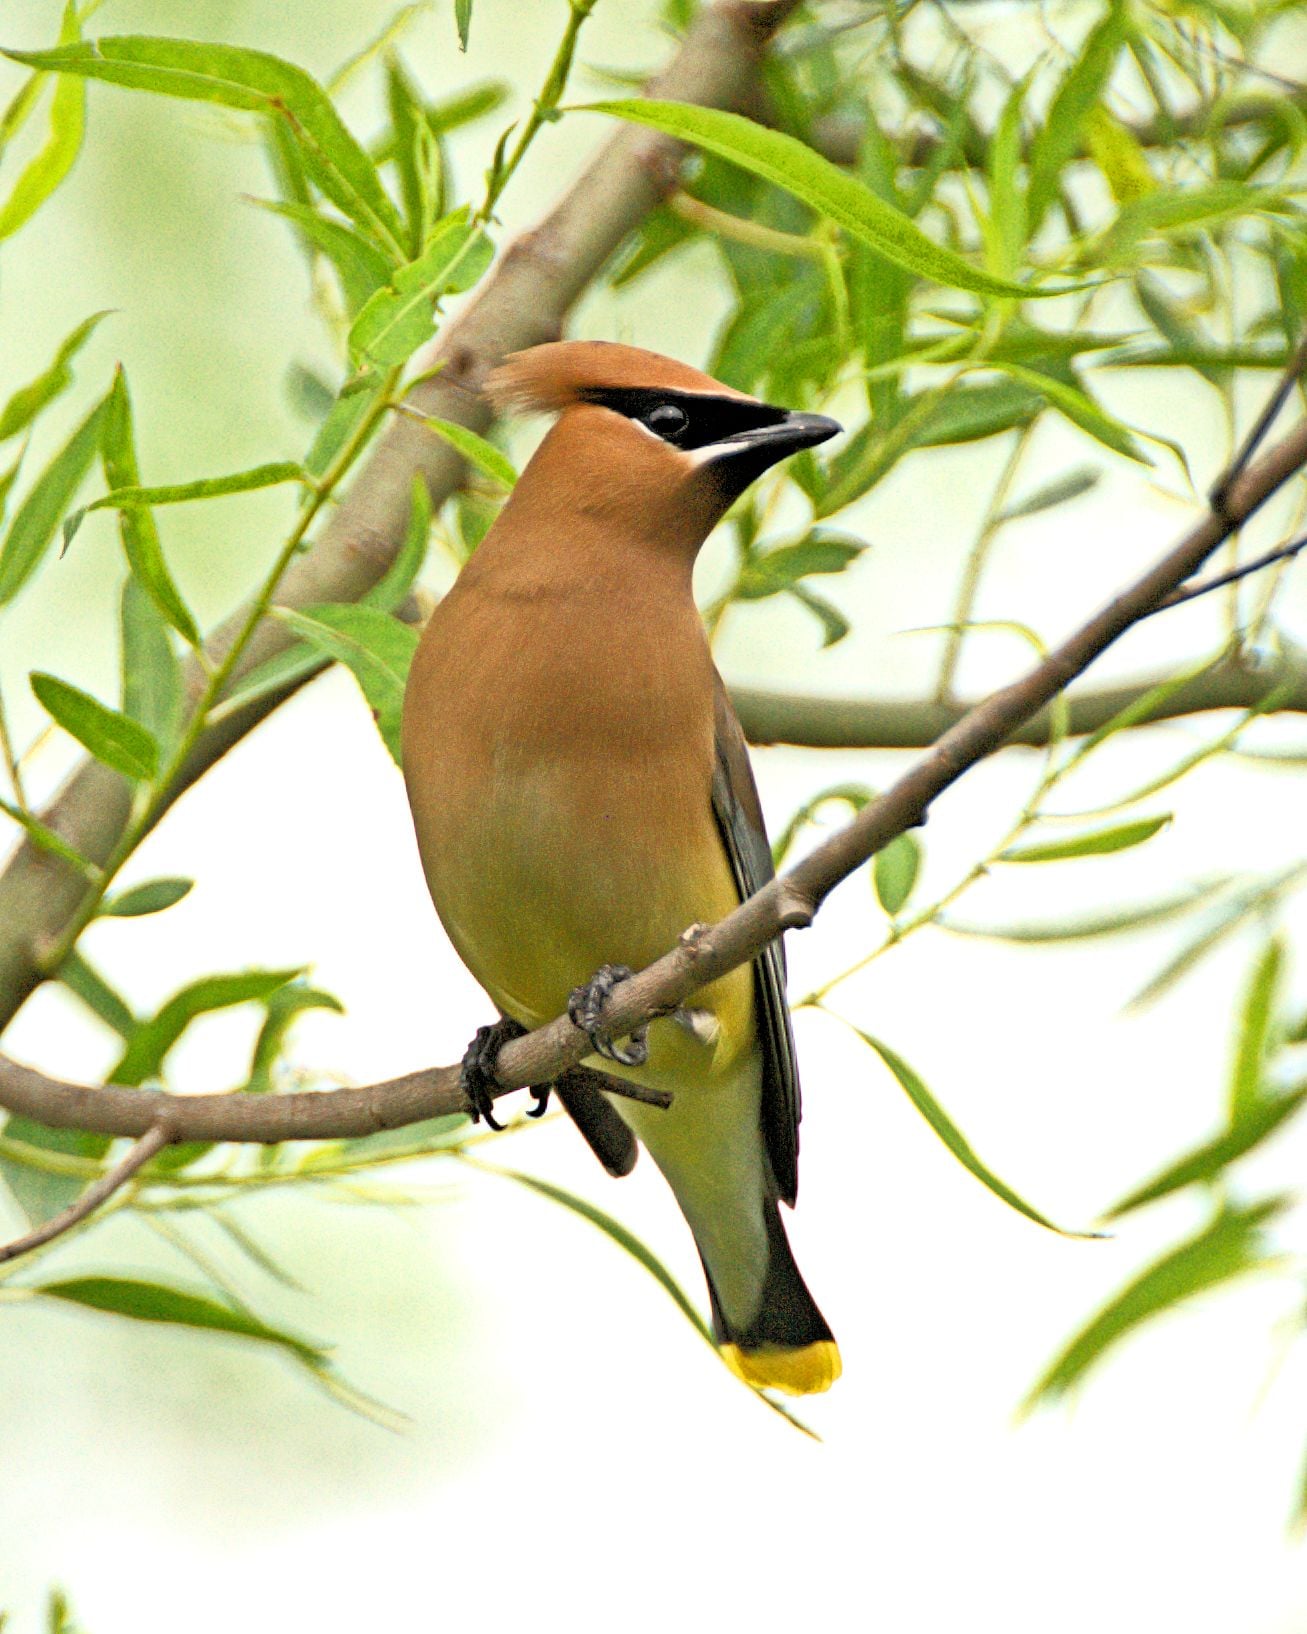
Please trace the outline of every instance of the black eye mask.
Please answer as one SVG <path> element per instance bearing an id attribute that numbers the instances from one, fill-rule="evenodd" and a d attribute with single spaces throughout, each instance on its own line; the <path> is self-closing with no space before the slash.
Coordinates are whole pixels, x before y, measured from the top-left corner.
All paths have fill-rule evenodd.
<path id="1" fill-rule="evenodd" d="M 594 388 L 587 388 L 579 394 L 583 400 L 612 410 L 638 422 L 673 446 L 687 450 L 708 446 L 752 429 L 779 424 L 787 418 L 787 410 L 732 397 L 650 388 Z"/>

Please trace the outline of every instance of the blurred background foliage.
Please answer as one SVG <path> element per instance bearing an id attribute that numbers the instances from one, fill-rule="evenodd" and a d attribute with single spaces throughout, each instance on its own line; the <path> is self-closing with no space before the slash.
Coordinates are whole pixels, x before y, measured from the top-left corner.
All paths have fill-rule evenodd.
<path id="1" fill-rule="evenodd" d="M 659 4 L 315 6 L 312 27 L 273 8 L 200 0 L 186 9 L 186 43 L 84 51 L 85 37 L 168 33 L 180 19 L 147 0 L 6 16 L 0 135 L 0 673 L 8 819 L 87 880 L 84 908 L 45 958 L 53 982 L 14 1024 L 7 1045 L 59 1071 L 64 1027 L 101 1028 L 69 1067 L 117 1084 L 215 1088 L 209 1039 L 233 1089 L 264 1094 L 312 1080 L 299 1042 L 347 1001 L 299 963 L 270 963 L 257 925 L 232 965 L 168 983 L 170 923 L 183 923 L 189 876 L 133 873 L 137 852 L 188 744 L 239 697 L 338 659 L 355 675 L 392 755 L 415 600 L 444 589 L 483 535 L 530 446 L 516 427 L 484 441 L 457 425 L 430 426 L 468 457 L 468 485 L 434 514 L 419 484 L 396 563 L 364 604 L 281 613 L 296 641 L 269 671 L 228 683 L 239 650 L 206 661 L 200 701 L 182 696 L 180 656 L 252 594 L 264 604 L 422 368 L 422 349 L 512 232 L 536 220 L 605 130 L 568 106 L 600 100 L 697 144 L 684 184 L 633 234 L 582 303 L 573 329 L 675 350 L 745 392 L 839 415 L 849 430 L 827 459 L 806 453 L 741 501 L 704 554 L 704 613 L 727 677 L 809 696 L 949 709 L 1011 675 L 1181 529 L 1288 363 L 1307 316 L 1302 9 L 1286 3 L 827 4 L 801 6 L 765 62 L 749 123 L 626 104 L 694 16 L 690 0 Z M 1113 957 L 1143 934 L 1153 963 L 1130 1003 L 1147 1007 L 1219 960 L 1232 1040 L 1216 1122 L 1177 1129 L 1163 1158 L 1101 1213 L 1113 1221 L 1182 1194 L 1145 1261 L 1045 1366 L 1028 1357 L 1029 1408 L 1064 1395 L 1135 1327 L 1217 1285 L 1258 1272 L 1282 1281 L 1303 1329 L 1301 1203 L 1264 1151 L 1297 1130 L 1307 1012 L 1293 978 L 1302 847 L 1264 859 L 1239 833 L 1172 866 L 1150 863 L 1212 765 L 1233 766 L 1250 802 L 1302 802 L 1303 571 L 1287 559 L 1132 634 L 1113 663 L 1129 697 L 1089 734 L 1055 710 L 1043 749 L 946 844 L 905 834 L 840 894 L 827 956 L 799 959 L 795 1007 L 852 1029 L 964 1169 L 1038 1226 L 1057 1226 L 978 1155 L 948 1094 L 927 1086 L 909 1027 L 884 1040 L 874 977 L 908 937 L 953 938 L 982 963 L 997 946 Z M 395 1425 L 383 1382 L 344 1376 L 326 1344 L 336 1292 L 307 1301 L 279 1246 L 298 1204 L 250 1225 L 251 1193 L 401 1205 L 453 1172 L 492 1167 L 579 1213 L 642 1262 L 698 1321 L 661 1256 L 579 1192 L 500 1164 L 463 1119 L 361 1140 L 263 1150 L 183 1147 L 164 1152 L 77 1232 L 0 1270 L 6 1320 L 40 1303 L 237 1337 L 278 1357 L 358 1413 Z M 0 1138 L 0 1170 L 14 1231 L 50 1219 L 122 1152 L 115 1142 L 10 1118 Z M 81 746 L 136 784 L 128 836 L 107 867 L 70 853 L 39 812 Z M 895 760 L 836 752 L 837 768 L 813 756 L 775 823 L 780 861 L 892 777 Z M 1183 685 L 1253 679 L 1253 703 L 1202 714 L 1181 741 L 1154 727 Z M 1222 570 L 1292 539 L 1303 524 L 1298 482 L 1229 548 Z M 138 1229 L 130 1256 L 101 1251 L 121 1216 Z M 870 728 L 847 748 L 898 747 Z M 159 950 L 142 966 L 136 919 Z M 56 1595 L 48 1626 L 73 1626 Z M 204 1031 L 229 1010 L 238 1032 Z"/>

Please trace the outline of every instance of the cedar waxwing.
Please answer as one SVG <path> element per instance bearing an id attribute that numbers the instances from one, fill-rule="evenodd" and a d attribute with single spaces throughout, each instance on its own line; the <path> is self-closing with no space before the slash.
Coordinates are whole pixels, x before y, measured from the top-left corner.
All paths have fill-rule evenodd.
<path id="1" fill-rule="evenodd" d="M 708 1280 L 715 1334 L 727 1365 L 750 1383 L 798 1394 L 828 1389 L 840 1372 L 839 1351 L 793 1260 L 778 1208 L 796 1199 L 799 1091 L 780 943 L 696 993 L 686 1008 L 619 1047 L 604 1036 L 601 1011 L 615 981 L 666 953 L 691 923 L 718 921 L 773 875 L 771 857 L 742 730 L 715 669 L 690 583 L 697 550 L 733 501 L 774 462 L 838 433 L 835 420 L 769 406 L 663 356 L 609 342 L 556 342 L 516 354 L 491 376 L 490 393 L 502 407 L 559 413 L 493 526 L 429 621 L 410 671 L 403 721 L 403 766 L 425 875 L 450 941 L 507 1020 L 478 1034 L 465 1062 L 464 1085 L 489 1116 L 484 1077 L 505 1037 L 568 1012 L 620 1075 L 673 1094 L 670 1110 L 602 1094 L 582 1069 L 564 1077 L 559 1098 L 612 1173 L 629 1171 L 640 1139 L 669 1183 L 693 1234 Z"/>

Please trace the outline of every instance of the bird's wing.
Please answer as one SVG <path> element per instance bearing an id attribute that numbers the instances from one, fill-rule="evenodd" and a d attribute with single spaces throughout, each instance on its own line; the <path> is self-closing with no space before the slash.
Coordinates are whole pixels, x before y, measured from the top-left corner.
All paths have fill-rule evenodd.
<path id="1" fill-rule="evenodd" d="M 757 1024 L 763 1055 L 761 1119 L 766 1146 L 781 1198 L 792 1205 L 797 1193 L 797 1164 L 801 1110 L 798 1074 L 786 992 L 785 954 L 779 936 L 754 959 Z M 715 729 L 716 753 L 712 792 L 714 812 L 742 901 L 775 876 L 772 856 L 743 732 L 719 675 L 715 680 Z"/>
<path id="2" fill-rule="evenodd" d="M 606 1074 L 578 1065 L 564 1072 L 553 1086 L 558 1098 L 593 1152 L 610 1175 L 620 1178 L 630 1173 L 637 1161 L 638 1147 L 636 1137 L 601 1091 L 615 1081 Z"/>

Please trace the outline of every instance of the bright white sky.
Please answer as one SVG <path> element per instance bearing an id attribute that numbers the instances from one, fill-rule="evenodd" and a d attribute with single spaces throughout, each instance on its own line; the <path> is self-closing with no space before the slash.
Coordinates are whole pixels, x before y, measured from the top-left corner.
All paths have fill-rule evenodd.
<path id="1" fill-rule="evenodd" d="M 278 1196 L 252 1200 L 242 1216 L 310 1291 L 241 1280 L 262 1315 L 335 1342 L 342 1372 L 413 1417 L 404 1436 L 353 1419 L 260 1351 L 61 1310 L 6 1311 L 1 1359 L 0 1600 L 27 1634 L 46 1584 L 63 1581 L 89 1634 L 191 1630 L 444 1626 L 662 1630 L 673 1622 L 790 1626 L 1095 1634 L 1105 1626 L 1287 1634 L 1307 1617 L 1301 1557 L 1284 1534 L 1307 1442 L 1305 1354 L 1278 1345 L 1301 1301 L 1293 1285 L 1257 1281 L 1209 1299 L 1122 1347 L 1074 1405 L 1013 1428 L 1013 1410 L 1045 1362 L 1101 1300 L 1198 1219 L 1184 1199 L 1132 1221 L 1110 1242 L 1076 1242 L 1040 1230 L 1001 1205 L 953 1162 L 882 1067 L 837 1022 L 804 1014 L 797 1027 L 807 1097 L 796 1252 L 843 1345 L 846 1375 L 830 1396 L 801 1405 L 819 1446 L 771 1415 L 718 1365 L 652 1281 L 589 1227 L 505 1182 L 431 1166 L 392 1178 L 442 1188 L 430 1208 L 352 1209 Z M 303 1066 L 362 1082 L 457 1056 L 489 1007 L 443 943 L 418 873 L 401 787 L 348 677 L 319 681 L 186 800 L 141 853 L 131 877 L 199 872 L 194 895 L 160 920 L 97 927 L 87 946 L 143 1007 L 205 970 L 307 963 L 350 1013 L 306 1018 L 296 1037 Z M 1122 1006 L 1177 942 L 1176 929 L 1070 951 L 1027 951 L 926 933 L 837 995 L 838 1007 L 907 1055 L 999 1174 L 1073 1228 L 1215 1125 L 1221 1106 L 1233 1004 L 1252 945 L 1232 947 L 1156 1008 L 1123 1016 Z M 0 294 L 3 376 L 25 379 L 85 310 L 122 308 L 82 372 L 92 383 L 118 355 L 138 364 L 148 472 L 162 480 L 295 452 L 297 437 L 260 350 L 310 353 L 296 267 L 227 195 L 262 185 L 243 152 L 207 145 L 200 115 L 105 92 L 92 97 L 92 147 L 67 198 L 31 229 Z M 721 657 L 732 676 L 843 693 L 910 691 L 927 671 L 932 638 L 895 633 L 940 618 L 993 463 L 973 450 L 944 466 L 907 467 L 854 519 L 874 549 L 836 594 L 859 634 L 820 658 L 803 615 L 767 606 L 734 614 Z M 1003 874 L 965 905 L 969 918 L 1056 914 L 1149 896 L 1223 869 L 1267 870 L 1301 855 L 1302 793 L 1288 774 L 1221 761 L 1155 803 L 1177 821 L 1138 853 Z M 1187 513 L 1127 469 L 1085 502 L 1010 530 L 981 609 L 1059 633 L 1171 539 Z M 2 658 L 7 696 L 33 661 L 108 690 L 111 545 L 88 526 L 66 563 L 29 594 Z M 685 1228 L 648 1160 L 618 1185 L 559 1122 L 499 1141 L 485 1155 L 583 1191 L 646 1238 L 700 1297 L 699 1273 Z M 923 894 L 948 885 L 1016 810 L 1036 763 L 1019 751 L 974 775 L 931 816 Z M 577 332 L 639 341 L 701 361 L 714 323 L 690 263 L 625 300 L 589 303 Z M 414 35 L 413 62 L 434 87 L 541 59 L 548 9 L 479 0 L 470 59 L 453 61 L 444 11 Z M 215 612 L 236 592 L 235 566 L 262 558 L 276 507 L 236 501 L 221 533 L 184 518 L 168 536 L 195 600 Z M 41 993 L 6 1036 L 6 1048 L 55 1072 L 90 1076 L 109 1065 L 109 1044 L 55 993 Z M 773 828 L 819 786 L 854 778 L 883 786 L 902 758 L 775 749 L 754 756 Z M 790 948 L 796 996 L 859 956 L 882 922 L 863 875 Z M 314 41 L 213 0 L 206 26 L 329 66 L 358 38 L 357 7 L 326 6 Z M 1162 406 L 1154 382 L 1119 382 L 1112 405 L 1221 458 L 1221 423 L 1193 382 Z M 195 1028 L 174 1060 L 180 1088 L 217 1087 L 239 1072 L 252 1022 L 240 1014 Z M 1139 737 L 1074 791 L 1075 804 L 1132 784 L 1217 728 L 1199 722 Z M 179 1269 L 166 1249 L 127 1221 L 52 1259 L 61 1271 Z M 1160 620 L 1115 667 L 1144 668 L 1203 650 L 1213 609 Z M 524 177 L 511 219 L 524 221 L 599 132 L 577 121 Z M 587 60 L 628 63 L 657 53 L 628 27 L 645 8 L 615 1 L 597 14 Z M 167 199 L 179 175 L 215 194 L 214 242 L 191 245 Z M 1297 1183 L 1307 1159 L 1302 1133 L 1259 1160 L 1249 1194 Z M 1028 486 L 1086 455 L 1070 435 L 1050 428 L 1033 460 Z M 213 289 L 233 302 L 223 325 L 156 334 Z M 154 221 L 186 297 L 170 295 L 132 237 Z M 173 27 L 155 3 L 106 6 L 105 31 Z M 1024 654 L 998 637 L 971 671 L 978 686 L 1014 673 Z M 126 220 L 96 224 L 96 198 L 141 164 L 140 197 L 113 195 Z M 151 172 L 141 156 L 176 138 L 188 170 Z"/>

